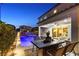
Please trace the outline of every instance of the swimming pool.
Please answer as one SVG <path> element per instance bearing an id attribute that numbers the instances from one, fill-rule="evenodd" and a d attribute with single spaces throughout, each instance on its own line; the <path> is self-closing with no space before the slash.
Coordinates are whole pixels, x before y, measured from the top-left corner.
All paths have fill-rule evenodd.
<path id="1" fill-rule="evenodd" d="M 26 32 L 25 35 L 26 36 L 20 36 L 20 38 L 21 46 L 24 47 L 31 46 L 32 45 L 31 41 L 35 40 L 37 36 L 37 35 L 34 34 L 30 32 Z"/>

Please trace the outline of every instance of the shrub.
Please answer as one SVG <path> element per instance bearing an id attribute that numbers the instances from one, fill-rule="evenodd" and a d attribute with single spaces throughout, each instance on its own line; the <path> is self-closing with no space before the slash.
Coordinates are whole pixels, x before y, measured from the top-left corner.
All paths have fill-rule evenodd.
<path id="1" fill-rule="evenodd" d="M 13 26 L 5 24 L 5 23 L 0 21 L 0 47 L 1 55 L 3 55 L 5 50 L 10 48 L 10 47 L 13 43 L 15 40 L 16 35 L 16 31 Z"/>

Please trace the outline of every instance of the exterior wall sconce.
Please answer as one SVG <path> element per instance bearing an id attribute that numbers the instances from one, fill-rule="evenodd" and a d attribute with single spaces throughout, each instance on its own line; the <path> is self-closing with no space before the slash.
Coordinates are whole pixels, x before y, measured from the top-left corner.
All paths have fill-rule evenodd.
<path id="1" fill-rule="evenodd" d="M 57 10 L 54 10 L 54 14 L 58 13 L 57 12 Z"/>
<path id="2" fill-rule="evenodd" d="M 56 22 L 54 25 L 55 26 L 57 26 Z"/>

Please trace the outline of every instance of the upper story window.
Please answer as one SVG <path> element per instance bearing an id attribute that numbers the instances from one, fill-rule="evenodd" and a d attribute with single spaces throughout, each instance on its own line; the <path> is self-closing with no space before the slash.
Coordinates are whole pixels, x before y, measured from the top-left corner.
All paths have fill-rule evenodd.
<path id="1" fill-rule="evenodd" d="M 47 19 L 47 16 L 44 16 L 44 18 L 41 18 L 40 21 L 45 20 L 43 19 Z"/>
<path id="2" fill-rule="evenodd" d="M 41 17 L 40 21 L 44 20 L 42 19 Z"/>
<path id="3" fill-rule="evenodd" d="M 44 19 L 47 19 L 47 16 L 45 16 Z"/>

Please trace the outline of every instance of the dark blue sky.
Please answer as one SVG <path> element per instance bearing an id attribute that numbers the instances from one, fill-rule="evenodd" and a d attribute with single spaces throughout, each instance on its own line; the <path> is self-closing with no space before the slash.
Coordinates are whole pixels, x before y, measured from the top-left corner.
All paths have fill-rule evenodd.
<path id="1" fill-rule="evenodd" d="M 25 25 L 35 27 L 33 26 L 37 26 L 38 18 L 40 16 L 48 10 L 56 4 L 48 3 L 35 3 L 37 4 L 33 3 L 28 3 L 30 4 L 27 3 L 23 4 L 25 3 L 21 3 L 17 4 L 19 3 L 15 4 L 9 4 L 11 3 L 7 4 L 1 4 L 1 20 L 7 23 L 15 25 L 17 27 L 21 25 Z"/>
<path id="2" fill-rule="evenodd" d="M 0 21 L 1 19 L 1 3 L 0 5 Z"/>

